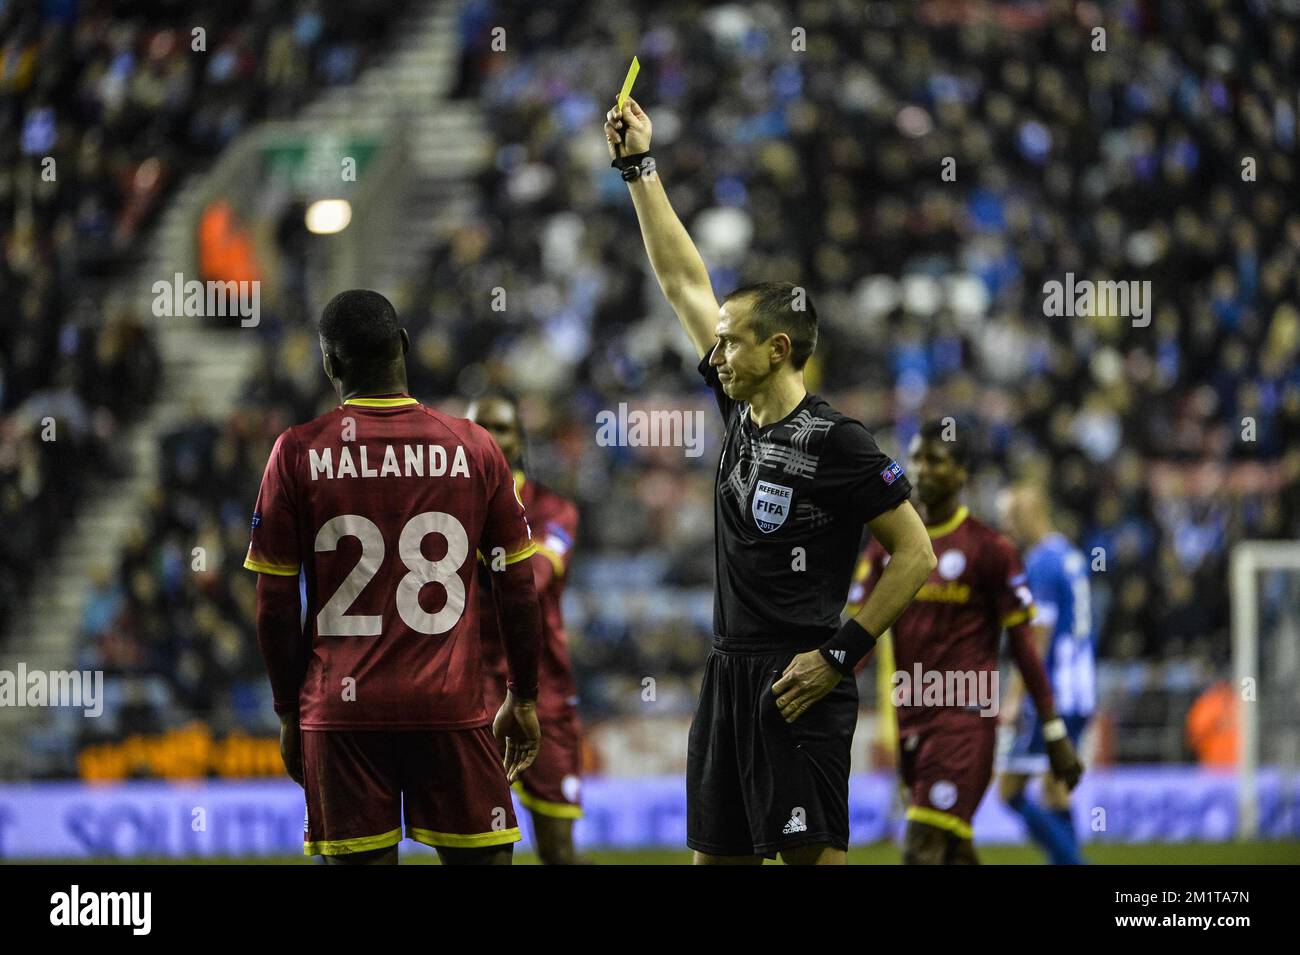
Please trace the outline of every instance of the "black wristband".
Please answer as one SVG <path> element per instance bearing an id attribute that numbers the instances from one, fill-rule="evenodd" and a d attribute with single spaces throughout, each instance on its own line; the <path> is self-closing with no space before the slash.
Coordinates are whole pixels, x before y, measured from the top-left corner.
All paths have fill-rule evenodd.
<path id="1" fill-rule="evenodd" d="M 617 157 L 611 162 L 611 167 L 617 169 L 624 181 L 634 181 L 655 170 L 656 164 L 654 159 L 648 152 L 634 154 Z"/>
<path id="2" fill-rule="evenodd" d="M 839 629 L 819 650 L 824 659 L 832 666 L 845 675 L 852 676 L 858 663 L 874 648 L 877 638 L 859 624 L 851 617 Z"/>
<path id="3" fill-rule="evenodd" d="M 611 163 L 611 167 L 621 171 L 630 165 L 639 164 L 641 160 L 651 155 L 650 152 L 645 152 L 615 157 Z"/>

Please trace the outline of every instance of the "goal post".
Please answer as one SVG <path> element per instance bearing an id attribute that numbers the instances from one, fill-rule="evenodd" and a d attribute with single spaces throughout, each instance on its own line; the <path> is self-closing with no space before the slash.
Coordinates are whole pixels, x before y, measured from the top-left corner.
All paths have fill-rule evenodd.
<path id="1" fill-rule="evenodd" d="M 1240 704 L 1237 793 L 1238 797 L 1237 839 L 1245 841 L 1257 838 L 1260 824 L 1258 775 L 1261 762 L 1261 710 L 1273 704 L 1271 690 L 1294 689 L 1298 654 L 1296 629 L 1300 624 L 1300 541 L 1241 541 L 1232 548 L 1230 559 L 1231 634 L 1235 682 Z M 1268 595 L 1262 593 L 1260 574 L 1275 571 L 1289 571 L 1294 573 L 1278 590 L 1276 605 L 1267 604 Z M 1268 673 L 1267 687 L 1261 681 L 1261 652 L 1270 658 L 1263 672 Z M 1291 709 L 1285 700 L 1279 709 L 1283 717 Z"/>

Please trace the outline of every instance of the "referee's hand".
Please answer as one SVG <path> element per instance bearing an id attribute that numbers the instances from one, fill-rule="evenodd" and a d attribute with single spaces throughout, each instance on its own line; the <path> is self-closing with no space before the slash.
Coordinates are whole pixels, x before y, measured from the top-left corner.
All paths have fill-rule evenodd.
<path id="1" fill-rule="evenodd" d="M 818 650 L 812 650 L 795 656 L 772 688 L 778 710 L 787 723 L 793 723 L 811 706 L 832 691 L 842 679 L 842 675 L 826 661 Z"/>
<path id="2" fill-rule="evenodd" d="M 625 102 L 622 111 L 616 106 L 608 111 L 604 129 L 611 158 L 645 152 L 649 151 L 652 132 L 652 124 L 649 117 L 642 109 L 636 101 L 629 97 Z"/>

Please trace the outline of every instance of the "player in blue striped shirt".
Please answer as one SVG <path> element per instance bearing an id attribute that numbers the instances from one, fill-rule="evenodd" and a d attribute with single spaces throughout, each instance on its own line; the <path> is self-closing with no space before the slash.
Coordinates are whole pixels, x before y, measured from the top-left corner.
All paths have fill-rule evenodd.
<path id="1" fill-rule="evenodd" d="M 1076 747 L 1095 706 L 1095 663 L 1088 569 L 1084 556 L 1067 538 L 1052 527 L 1047 500 L 1040 486 L 1022 485 L 1007 492 L 1002 503 L 1004 530 L 1024 553 L 1024 565 L 1037 612 L 1033 624 L 1051 684 L 1057 712 L 1064 722 L 1064 730 Z M 1045 849 L 1052 864 L 1082 864 L 1069 805 L 1069 790 L 1049 773 L 1043 725 L 1015 673 L 1002 705 L 1002 723 L 998 762 L 1001 798 L 1023 819 L 1033 840 Z M 1029 780 L 1037 774 L 1042 780 L 1042 805 L 1030 798 L 1026 791 Z M 1060 724 L 1048 728 L 1060 731 Z"/>

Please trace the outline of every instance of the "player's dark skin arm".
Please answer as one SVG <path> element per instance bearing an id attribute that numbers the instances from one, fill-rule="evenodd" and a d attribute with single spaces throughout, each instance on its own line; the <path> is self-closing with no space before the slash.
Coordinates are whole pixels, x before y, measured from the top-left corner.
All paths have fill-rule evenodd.
<path id="1" fill-rule="evenodd" d="M 535 591 L 540 596 L 557 578 L 555 568 L 550 559 L 543 554 L 538 553 L 529 562 L 533 570 Z"/>
<path id="2" fill-rule="evenodd" d="M 1003 695 L 1004 701 L 1000 709 L 999 721 L 1005 726 L 1015 726 L 1022 703 L 1024 684 L 1017 669 L 1012 669 L 1011 674 L 1011 685 Z M 1069 788 L 1050 773 L 1045 777 L 1043 794 L 1046 805 L 1050 808 L 1068 808 Z M 1023 792 L 1029 780 L 1029 775 L 1013 772 L 1002 772 L 999 781 L 999 793 L 1004 802 L 1010 802 Z M 1051 637 L 1051 629 L 1030 623 L 1035 638 L 1037 651 L 1040 659 L 1046 659 Z"/>
<path id="3" fill-rule="evenodd" d="M 1040 656 L 1035 647 L 1035 635 L 1029 623 L 1021 623 L 1008 629 L 1009 651 L 1044 725 L 1057 718 L 1051 688 Z M 1072 791 L 1082 774 L 1083 768 L 1068 737 L 1046 742 L 1046 747 L 1053 775 Z"/>
<path id="4" fill-rule="evenodd" d="M 299 580 L 298 576 L 282 576 L 262 573 L 258 575 L 256 610 L 257 639 L 271 683 L 276 710 L 281 722 L 280 739 L 281 755 L 287 772 L 299 785 L 303 785 L 303 778 L 298 703 L 299 691 L 305 675 L 308 657 L 300 626 Z"/>
<path id="5" fill-rule="evenodd" d="M 1013 670 L 1011 674 L 1011 684 L 1004 695 L 1005 701 L 1001 708 L 1001 722 L 1008 725 L 1014 723 L 1019 711 L 1024 685 L 1018 670 Z M 1030 623 L 1030 627 L 1034 635 L 1036 649 L 1040 659 L 1045 659 L 1050 641 L 1051 633 L 1050 629 Z"/>
<path id="6" fill-rule="evenodd" d="M 908 500 L 868 522 L 871 532 L 891 556 L 889 561 L 864 604 L 853 619 L 871 634 L 878 637 L 903 613 L 936 565 L 936 560 L 929 536 L 918 514 Z M 793 722 L 811 706 L 834 689 L 842 678 L 841 673 L 829 664 L 818 649 L 796 655 L 773 687 L 778 709 L 786 722 Z"/>
<path id="7" fill-rule="evenodd" d="M 505 744 L 505 766 L 508 780 L 512 783 L 535 761 L 540 745 L 540 729 L 536 713 L 538 669 L 542 623 L 531 560 L 520 560 L 491 574 L 498 623 L 511 681 L 515 688 L 507 691 L 506 698 L 493 723 L 493 732 L 498 741 Z"/>

